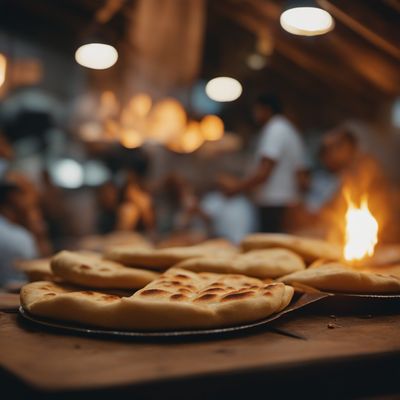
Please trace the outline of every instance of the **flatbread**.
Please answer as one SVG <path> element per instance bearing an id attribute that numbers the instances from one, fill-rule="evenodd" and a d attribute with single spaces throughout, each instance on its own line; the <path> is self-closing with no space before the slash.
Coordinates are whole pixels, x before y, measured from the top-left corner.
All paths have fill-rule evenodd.
<path id="1" fill-rule="evenodd" d="M 160 275 L 155 272 L 141 269 L 129 268 L 116 262 L 105 260 L 96 255 L 79 253 L 77 252 L 63 251 L 55 255 L 51 260 L 51 268 L 54 274 L 66 282 L 95 288 L 130 289 L 140 289 Z"/>
<path id="2" fill-rule="evenodd" d="M 336 262 L 332 262 L 321 266 L 292 273 L 281 278 L 278 280 L 287 284 L 301 283 L 321 290 L 344 293 L 367 293 L 371 294 L 378 293 L 400 293 L 400 279 L 394 276 L 353 269 Z"/>
<path id="3" fill-rule="evenodd" d="M 164 248 L 158 249 L 144 248 L 140 248 L 129 246 L 122 246 L 113 248 L 105 254 L 105 258 L 119 262 L 132 267 L 139 267 L 160 270 L 165 270 L 184 260 L 192 258 L 201 257 L 206 255 L 213 256 L 228 254 L 234 254 L 238 253 L 238 249 L 234 245 L 228 246 L 225 243 L 222 247 L 218 242 L 216 245 L 210 243 L 192 246 Z"/>
<path id="4" fill-rule="evenodd" d="M 33 315 L 111 329 L 148 330 L 152 331 L 225 327 L 260 320 L 284 309 L 290 303 L 294 289 L 281 283 L 266 283 L 260 280 L 240 275 L 226 275 L 207 273 L 197 273 L 176 268 L 172 268 L 144 288 L 129 297 L 121 297 L 90 291 L 75 291 L 50 282 L 35 282 L 24 286 L 21 291 L 21 305 Z"/>
<path id="5" fill-rule="evenodd" d="M 186 260 L 176 265 L 176 267 L 190 270 L 196 272 L 234 273 L 238 274 L 242 274 L 263 279 L 280 277 L 289 273 L 305 269 L 305 265 L 301 257 L 289 250 L 285 249 L 272 249 L 254 250 L 247 253 L 237 254 L 228 254 L 217 256 L 205 256 Z"/>
<path id="6" fill-rule="evenodd" d="M 93 235 L 84 237 L 78 244 L 79 249 L 91 251 L 95 251 L 102 252 L 107 251 L 107 249 L 116 246 L 128 245 L 140 247 L 153 247 L 151 243 L 143 236 L 135 232 L 119 231 L 115 231 L 110 233 L 102 235 Z"/>
<path id="7" fill-rule="evenodd" d="M 50 258 L 40 258 L 42 259 L 24 260 L 19 260 L 15 262 L 16 268 L 24 272 L 30 282 L 45 280 L 51 281 L 55 281 L 59 280 L 53 273 L 50 266 Z"/>
<path id="8" fill-rule="evenodd" d="M 256 233 L 256 234 L 247 235 L 241 244 L 244 251 L 248 251 L 256 249 L 262 249 L 274 247 L 282 247 L 293 251 L 303 257 L 306 262 L 311 262 L 317 259 L 338 260 L 341 258 L 341 250 L 340 246 L 320 239 L 308 238 L 285 234 Z"/>

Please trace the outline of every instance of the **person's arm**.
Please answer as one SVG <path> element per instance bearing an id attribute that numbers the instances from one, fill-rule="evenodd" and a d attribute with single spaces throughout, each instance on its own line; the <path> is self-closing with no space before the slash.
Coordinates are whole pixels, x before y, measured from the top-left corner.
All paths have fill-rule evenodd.
<path id="1" fill-rule="evenodd" d="M 224 193 L 228 195 L 232 195 L 243 192 L 251 190 L 255 188 L 264 182 L 268 179 L 276 163 L 274 160 L 264 157 L 260 161 L 257 167 L 253 173 L 246 178 L 241 180 L 237 180 L 233 178 L 223 178 L 220 180 L 220 184 Z"/>
<path id="2" fill-rule="evenodd" d="M 311 183 L 311 175 L 309 170 L 303 167 L 297 171 L 297 180 L 300 191 L 304 193 L 308 191 L 310 189 Z"/>

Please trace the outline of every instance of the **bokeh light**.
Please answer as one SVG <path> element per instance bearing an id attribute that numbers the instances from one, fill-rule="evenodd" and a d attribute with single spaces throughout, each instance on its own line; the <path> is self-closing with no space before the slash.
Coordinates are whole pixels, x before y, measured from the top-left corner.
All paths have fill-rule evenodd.
<path id="1" fill-rule="evenodd" d="M 208 82 L 205 89 L 208 96 L 213 100 L 221 102 L 228 102 L 233 101 L 239 98 L 242 92 L 242 86 L 239 81 L 233 78 L 229 77 L 218 77 L 213 79 Z"/>
<path id="2" fill-rule="evenodd" d="M 334 28 L 334 20 L 328 12 L 322 9 L 315 7 L 297 7 L 286 10 L 282 13 L 280 19 L 280 23 L 283 29 L 290 33 L 297 35 L 310 36 L 314 36 L 324 34 L 330 31 Z"/>
<path id="3" fill-rule="evenodd" d="M 113 46 L 101 43 L 91 43 L 80 46 L 77 50 L 75 54 L 75 59 L 77 63 L 85 67 L 98 70 L 101 70 L 109 68 L 117 62 L 118 58 L 118 52 Z"/>
<path id="4" fill-rule="evenodd" d="M 200 128 L 204 139 L 208 141 L 214 141 L 219 140 L 223 137 L 224 131 L 224 124 L 221 118 L 215 115 L 207 115 L 203 117 L 200 123 Z"/>

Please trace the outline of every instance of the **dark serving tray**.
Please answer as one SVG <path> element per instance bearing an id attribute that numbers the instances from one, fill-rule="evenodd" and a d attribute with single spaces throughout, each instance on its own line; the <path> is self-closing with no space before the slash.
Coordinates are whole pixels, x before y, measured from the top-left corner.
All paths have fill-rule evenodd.
<path id="1" fill-rule="evenodd" d="M 324 313 L 357 314 L 391 314 L 400 312 L 400 294 L 357 294 L 335 293 L 331 293 L 331 296 L 327 296 L 320 302 L 311 308 L 314 311 L 318 311 Z"/>
<path id="2" fill-rule="evenodd" d="M 20 305 L 19 312 L 22 317 L 27 320 L 43 327 L 78 334 L 92 336 L 127 338 L 139 339 L 196 337 L 224 335 L 234 333 L 245 332 L 254 329 L 263 327 L 285 315 L 295 311 L 324 298 L 331 296 L 331 294 L 319 292 L 320 293 L 307 293 L 295 295 L 290 305 L 282 311 L 260 321 L 229 327 L 210 329 L 182 330 L 172 331 L 140 331 L 118 330 L 112 330 L 103 328 L 89 327 L 65 321 L 61 321 L 33 316 Z M 285 335 L 297 337 L 289 332 L 282 332 Z M 279 332 L 279 328 L 274 330 Z"/>

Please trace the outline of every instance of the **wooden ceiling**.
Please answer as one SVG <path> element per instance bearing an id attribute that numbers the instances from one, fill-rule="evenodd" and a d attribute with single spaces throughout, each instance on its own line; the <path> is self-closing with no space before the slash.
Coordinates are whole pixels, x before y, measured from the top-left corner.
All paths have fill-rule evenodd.
<path id="1" fill-rule="evenodd" d="M 289 106 L 298 122 L 305 127 L 327 127 L 347 118 L 357 117 L 376 120 L 382 113 L 382 108 L 400 93 L 400 2 L 396 0 L 316 0 L 335 17 L 336 27 L 331 33 L 316 37 L 298 37 L 285 32 L 279 25 L 279 17 L 284 5 L 284 0 L 208 0 L 207 7 L 204 46 L 199 77 L 205 79 L 222 74 L 229 74 L 238 78 L 244 83 L 245 91 L 241 99 L 230 107 L 233 116 L 237 115 L 237 110 L 248 106 L 255 95 L 262 90 L 277 91 Z M 124 41 L 135 19 L 135 5 L 144 0 L 3 0 L 0 23 L 3 28 L 70 52 L 74 49 L 75 44 L 96 19 L 117 40 Z M 246 57 L 254 51 L 260 38 L 272 44 L 272 51 L 266 67 L 259 71 L 252 70 L 246 64 Z M 155 12 L 154 19 L 155 28 L 162 22 L 162 16 Z M 175 67 L 181 69 L 181 60 L 177 56 Z M 195 2 L 199 0 L 174 0 L 178 2 Z M 189 46 L 183 50 L 189 52 L 196 51 Z M 167 68 L 175 68 L 171 61 Z M 176 30 L 182 36 L 182 28 Z M 171 48 L 177 44 L 170 42 Z"/>
<path id="2" fill-rule="evenodd" d="M 284 6 L 284 1 L 260 0 L 221 0 L 209 3 L 214 19 L 213 23 L 222 25 L 227 21 L 233 22 L 242 29 L 251 33 L 253 43 L 248 45 L 247 54 L 254 49 L 257 38 L 268 36 L 273 44 L 273 50 L 266 68 L 258 72 L 243 69 L 243 65 L 230 66 L 230 72 L 247 80 L 250 86 L 280 92 L 291 106 L 299 121 L 308 126 L 328 126 L 346 118 L 358 117 L 372 119 L 381 113 L 381 107 L 400 93 L 400 12 L 397 1 L 373 1 L 319 0 L 320 5 L 331 12 L 336 22 L 335 29 L 328 34 L 316 37 L 302 37 L 289 34 L 280 27 L 279 18 Z M 231 62 L 227 53 L 224 58 L 227 64 Z M 236 49 L 243 52 L 240 44 L 236 43 Z M 229 32 L 224 40 L 229 42 Z"/>

